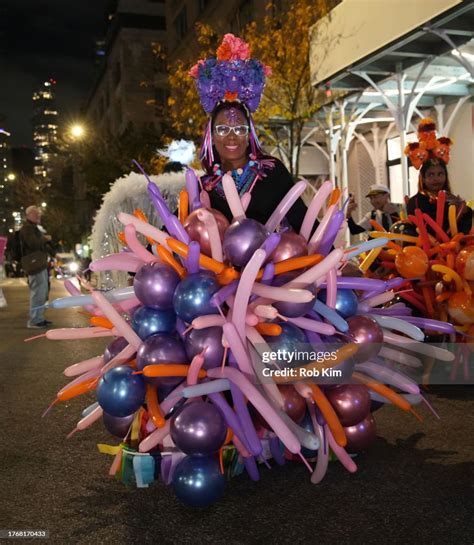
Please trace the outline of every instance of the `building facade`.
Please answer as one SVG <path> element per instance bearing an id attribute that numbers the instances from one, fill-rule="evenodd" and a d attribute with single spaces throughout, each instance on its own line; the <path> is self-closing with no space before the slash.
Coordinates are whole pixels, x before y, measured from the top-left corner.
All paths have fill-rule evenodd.
<path id="1" fill-rule="evenodd" d="M 56 82 L 53 78 L 44 82 L 40 87 L 33 95 L 33 138 L 35 150 L 35 157 L 34 174 L 38 179 L 43 181 L 47 185 L 51 185 L 54 165 L 58 152 L 58 140 L 59 136 L 58 121 L 58 114 L 55 97 L 55 90 Z"/>

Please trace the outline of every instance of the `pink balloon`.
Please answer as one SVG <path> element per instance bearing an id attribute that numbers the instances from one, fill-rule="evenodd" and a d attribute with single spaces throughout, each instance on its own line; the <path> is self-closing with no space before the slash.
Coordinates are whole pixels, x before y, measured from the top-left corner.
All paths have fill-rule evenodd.
<path id="1" fill-rule="evenodd" d="M 316 193 L 311 202 L 304 217 L 300 232 L 300 233 L 307 241 L 309 238 L 319 212 L 326 200 L 329 196 L 333 188 L 333 185 L 331 181 L 325 181 Z"/>
<path id="2" fill-rule="evenodd" d="M 219 315 L 205 315 L 194 319 L 191 324 L 194 329 L 201 329 L 218 326 L 223 326 L 226 321 L 224 317 Z"/>
<path id="3" fill-rule="evenodd" d="M 428 356 L 432 356 L 442 361 L 452 361 L 455 359 L 455 355 L 447 350 L 426 343 L 422 343 L 406 337 L 384 330 L 383 337 L 384 342 L 397 346 L 405 347 L 412 351 L 420 353 Z"/>
<path id="4" fill-rule="evenodd" d="M 117 217 L 122 224 L 126 225 L 130 224 L 134 226 L 137 231 L 161 244 L 170 250 L 170 249 L 167 245 L 167 239 L 170 238 L 169 234 L 162 231 L 146 222 L 143 221 L 130 214 L 120 212 Z"/>
<path id="5" fill-rule="evenodd" d="M 329 444 L 331 448 L 341 463 L 349 472 L 354 473 L 357 471 L 357 466 L 353 460 L 343 447 L 340 447 L 335 440 L 328 426 L 324 427 L 328 438 Z"/>
<path id="6" fill-rule="evenodd" d="M 102 417 L 104 411 L 101 406 L 97 406 L 93 411 L 83 418 L 77 423 L 76 428 L 81 431 L 85 429 L 91 425 L 96 421 Z"/>
<path id="7" fill-rule="evenodd" d="M 83 328 L 60 328 L 46 331 L 45 336 L 50 340 L 70 340 L 113 336 L 112 330 L 101 327 L 85 327 Z"/>
<path id="8" fill-rule="evenodd" d="M 81 290 L 71 281 L 71 280 L 67 279 L 64 281 L 64 285 L 70 295 L 77 296 L 81 296 L 82 294 Z M 88 311 L 88 312 L 92 314 L 96 314 L 97 310 L 95 306 L 91 305 L 84 305 L 84 309 Z"/>
<path id="9" fill-rule="evenodd" d="M 266 229 L 271 233 L 276 229 L 293 205 L 305 190 L 307 186 L 307 181 L 301 180 L 292 187 L 277 206 L 265 225 Z"/>
<path id="10" fill-rule="evenodd" d="M 238 333 L 242 342 L 245 342 L 246 334 L 245 335 L 246 320 L 246 316 L 249 299 L 255 285 L 255 280 L 259 270 L 263 264 L 267 256 L 265 251 L 261 249 L 257 249 L 243 270 L 241 277 L 235 296 L 235 305 L 233 306 L 232 319 Z"/>
<path id="11" fill-rule="evenodd" d="M 329 270 L 326 276 L 327 290 L 327 297 L 326 304 L 330 309 L 335 309 L 336 305 L 337 291 L 337 276 L 336 269 L 334 268 Z"/>
<path id="12" fill-rule="evenodd" d="M 162 428 L 158 428 L 139 443 L 139 452 L 147 452 L 157 445 L 163 442 L 163 441 L 170 433 L 170 420 L 168 419 L 165 424 Z"/>
<path id="13" fill-rule="evenodd" d="M 234 181 L 232 177 L 228 174 L 224 174 L 222 180 L 222 184 L 227 202 L 233 216 L 233 218 L 238 218 L 245 217 L 245 212 L 241 201 Z"/>
<path id="14" fill-rule="evenodd" d="M 132 346 L 136 349 L 140 346 L 142 342 L 140 338 L 117 311 L 101 292 L 95 291 L 91 293 L 96 304 L 102 311 L 120 333 L 129 343 Z"/>
<path id="15" fill-rule="evenodd" d="M 277 318 L 278 315 L 278 311 L 274 307 L 270 305 L 265 305 L 259 304 L 253 308 L 253 312 L 259 317 L 263 319 L 273 320 L 273 319 Z"/>
<path id="16" fill-rule="evenodd" d="M 224 262 L 222 249 L 221 234 L 215 215 L 206 209 L 199 209 L 197 212 L 198 219 L 203 222 L 205 229 L 207 230 L 209 241 L 211 257 L 220 262 Z"/>
<path id="17" fill-rule="evenodd" d="M 69 377 L 78 375 L 82 373 L 102 367 L 104 365 L 104 361 L 103 356 L 99 356 L 77 363 L 68 367 L 64 371 L 64 375 Z"/>
<path id="18" fill-rule="evenodd" d="M 202 206 L 209 209 L 211 206 L 210 197 L 207 191 L 203 190 L 200 193 L 200 200 L 202 204 Z"/>
<path id="19" fill-rule="evenodd" d="M 320 443 L 320 447 L 318 450 L 316 465 L 313 473 L 311 477 L 311 481 L 313 484 L 317 484 L 322 481 L 327 471 L 329 456 L 329 450 L 327 442 L 327 438 L 323 430 L 323 428 L 318 422 L 316 416 L 314 404 L 308 399 L 307 404 L 313 426 L 314 431 Z"/>
<path id="20" fill-rule="evenodd" d="M 236 369 L 226 367 L 222 369 L 219 368 L 209 369 L 207 374 L 212 378 L 227 378 L 236 385 L 268 423 L 289 451 L 296 454 L 300 452 L 300 442 L 267 401 L 249 380 L 240 372 Z"/>
<path id="21" fill-rule="evenodd" d="M 121 365 L 127 362 L 135 355 L 136 351 L 132 345 L 128 344 L 126 347 L 107 363 L 101 370 L 101 375 L 105 374 L 109 370 L 114 367 Z"/>
<path id="22" fill-rule="evenodd" d="M 337 211 L 336 205 L 331 205 L 327 210 L 324 216 L 312 237 L 309 242 L 309 253 L 316 253 L 320 243 L 323 239 L 324 235 L 334 216 Z"/>
<path id="23" fill-rule="evenodd" d="M 246 211 L 251 201 L 251 193 L 249 192 L 247 192 L 243 194 L 241 198 L 242 205 L 245 211 Z"/>
<path id="24" fill-rule="evenodd" d="M 309 302 L 315 298 L 314 294 L 308 290 L 298 288 L 294 288 L 286 284 L 285 287 L 268 286 L 264 284 L 255 283 L 252 288 L 252 292 L 261 297 L 278 301 L 283 301 L 295 303 L 305 303 Z"/>
<path id="25" fill-rule="evenodd" d="M 91 271 L 96 272 L 112 270 L 118 270 L 130 272 L 137 272 L 139 268 L 143 266 L 144 261 L 135 255 L 127 252 L 116 254 L 111 254 L 105 257 L 99 259 L 92 262 L 89 267 Z"/>
<path id="26" fill-rule="evenodd" d="M 283 287 L 290 287 L 293 285 L 309 284 L 314 283 L 319 279 L 326 275 L 330 269 L 337 267 L 342 260 L 345 252 L 341 249 L 335 249 L 322 261 L 288 283 Z"/>
<path id="27" fill-rule="evenodd" d="M 414 381 L 400 373 L 380 365 L 378 365 L 372 362 L 364 362 L 356 364 L 356 370 L 366 373 L 384 383 L 393 385 L 406 392 L 413 394 L 420 394 L 420 390 L 418 386 Z"/>
<path id="28" fill-rule="evenodd" d="M 160 261 L 160 259 L 156 256 L 151 253 L 141 244 L 136 235 L 136 229 L 133 224 L 125 225 L 124 232 L 126 241 L 129 248 L 135 255 L 137 257 L 146 263 Z"/>
<path id="29" fill-rule="evenodd" d="M 187 379 L 187 385 L 190 386 L 197 384 L 198 380 L 198 375 L 204 363 L 205 359 L 204 355 L 198 353 L 192 360 L 188 370 Z"/>
<path id="30" fill-rule="evenodd" d="M 241 371 L 250 377 L 254 376 L 253 368 L 246 348 L 234 324 L 230 322 L 226 322 L 223 327 L 224 336 L 234 356 Z"/>

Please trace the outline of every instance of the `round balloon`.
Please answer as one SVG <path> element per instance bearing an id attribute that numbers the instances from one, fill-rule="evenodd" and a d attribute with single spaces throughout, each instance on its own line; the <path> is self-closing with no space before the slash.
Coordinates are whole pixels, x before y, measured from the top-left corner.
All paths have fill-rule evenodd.
<path id="1" fill-rule="evenodd" d="M 290 365 L 288 353 L 297 353 L 304 349 L 304 345 L 307 343 L 305 334 L 299 327 L 287 322 L 278 322 L 278 325 L 283 329 L 279 336 L 263 336 L 273 352 L 280 352 L 281 359 L 277 360 L 277 363 L 282 366 L 287 362 L 287 367 L 296 367 L 298 364 L 307 363 L 306 361 L 302 362 L 296 361 L 294 356 L 291 364 Z"/>
<path id="2" fill-rule="evenodd" d="M 182 341 L 168 334 L 160 333 L 148 337 L 140 346 L 137 352 L 136 361 L 138 370 L 142 370 L 145 366 L 170 363 L 188 363 L 188 361 Z M 157 378 L 145 377 L 146 382 L 156 385 L 166 385 L 170 386 L 180 382 L 183 378 Z"/>
<path id="3" fill-rule="evenodd" d="M 195 401 L 187 404 L 171 419 L 170 429 L 171 437 L 178 448 L 188 455 L 201 456 L 206 456 L 218 450 L 224 443 L 227 431 L 227 426 L 221 412 L 215 405 L 201 401 Z"/>
<path id="4" fill-rule="evenodd" d="M 292 258 L 303 256 L 307 255 L 308 252 L 306 239 L 301 235 L 291 231 L 287 232 L 281 233 L 281 238 L 279 244 L 268 259 L 276 263 L 282 261 Z"/>
<path id="5" fill-rule="evenodd" d="M 218 462 L 215 458 L 211 457 L 196 456 L 187 456 L 178 464 L 173 475 L 172 484 L 177 497 L 185 505 L 196 508 L 205 508 L 217 501 L 224 493 L 226 484 L 224 476 L 221 474 Z"/>
<path id="6" fill-rule="evenodd" d="M 376 436 L 376 423 L 371 413 L 362 421 L 352 426 L 344 428 L 345 433 L 347 440 L 346 450 L 350 453 L 355 453 L 363 451 L 370 447 L 375 440 Z"/>
<path id="7" fill-rule="evenodd" d="M 335 310 L 345 319 L 350 317 L 356 314 L 358 306 L 358 299 L 354 291 L 350 289 L 337 289 Z M 318 294 L 318 298 L 325 304 L 327 300 L 327 290 L 321 289 Z"/>
<path id="8" fill-rule="evenodd" d="M 282 301 L 276 301 L 272 304 L 282 316 L 293 318 L 303 316 L 312 310 L 316 299 L 313 299 L 305 303 L 297 303 Z M 301 271 L 294 271 L 276 276 L 272 284 L 273 285 L 279 287 L 289 282 L 301 274 Z M 307 285 L 295 284 L 292 288 L 305 289 L 315 294 L 316 290 L 314 284 Z"/>
<path id="9" fill-rule="evenodd" d="M 291 385 L 284 385 L 278 387 L 283 398 L 284 403 L 283 410 L 293 421 L 297 423 L 301 422 L 305 415 L 306 411 L 306 402 L 304 398 L 298 394 L 295 388 Z"/>
<path id="10" fill-rule="evenodd" d="M 128 345 L 128 341 L 123 337 L 118 337 L 112 341 L 106 348 L 104 352 L 104 363 L 106 364 L 123 350 Z"/>
<path id="11" fill-rule="evenodd" d="M 474 280 L 474 245 L 469 245 L 471 246 L 467 246 L 460 251 L 456 257 L 456 271 L 463 277 L 467 280 L 472 281 Z"/>
<path id="12" fill-rule="evenodd" d="M 348 333 L 352 340 L 359 345 L 358 350 L 353 357 L 353 360 L 358 363 L 364 362 L 377 355 L 382 348 L 383 338 L 383 332 L 381 328 L 375 320 L 366 316 L 353 316 L 347 320 L 349 327 L 349 331 Z"/>
<path id="13" fill-rule="evenodd" d="M 104 412 L 102 417 L 104 426 L 110 434 L 122 438 L 126 436 L 129 430 L 135 416 L 134 414 L 127 416 L 121 417 L 113 416 L 105 412 Z"/>
<path id="14" fill-rule="evenodd" d="M 395 265 L 398 272 L 403 278 L 414 278 L 423 276 L 428 271 L 429 265 L 428 257 L 422 249 L 416 246 L 408 246 L 403 248 L 402 252 L 398 253 L 395 258 Z"/>
<path id="15" fill-rule="evenodd" d="M 180 279 L 178 275 L 174 269 L 168 265 L 158 262 L 154 262 L 143 265 L 137 272 L 134 278 L 133 286 L 136 296 L 145 306 L 157 309 L 167 309 L 173 307 L 173 296 Z"/>
<path id="16" fill-rule="evenodd" d="M 200 245 L 201 253 L 211 257 L 211 245 L 208 230 L 205 224 L 198 217 L 199 209 L 190 213 L 183 224 L 184 228 L 192 241 L 197 241 Z M 221 241 L 223 240 L 224 234 L 229 226 L 229 222 L 223 214 L 217 210 L 210 208 L 212 209 L 207 209 L 214 217 L 216 221 L 219 234 Z"/>
<path id="17" fill-rule="evenodd" d="M 144 403 L 145 397 L 145 382 L 141 376 L 133 374 L 133 369 L 127 366 L 120 366 L 107 371 L 100 380 L 97 387 L 97 401 L 104 411 L 115 417 L 123 417 L 131 415 Z"/>
<path id="18" fill-rule="evenodd" d="M 345 384 L 329 388 L 326 393 L 327 397 L 334 409 L 343 427 L 352 426 L 365 419 L 370 412 L 371 400 L 367 387 L 363 385 L 353 384 Z"/>
<path id="19" fill-rule="evenodd" d="M 235 219 L 224 235 L 223 248 L 226 259 L 235 266 L 242 267 L 246 265 L 253 255 L 256 250 L 260 248 L 266 239 L 268 234 L 264 226 L 255 220 L 248 218 Z"/>
<path id="20" fill-rule="evenodd" d="M 223 332 L 221 327 L 208 327 L 210 328 L 196 329 L 192 329 L 186 336 L 184 341 L 186 353 L 190 361 L 191 360 L 205 349 L 203 369 L 209 369 L 221 365 L 223 360 L 224 350 L 222 339 Z"/>
<path id="21" fill-rule="evenodd" d="M 181 281 L 177 286 L 174 295 L 173 302 L 175 311 L 179 318 L 189 323 L 199 316 L 218 313 L 217 308 L 211 304 L 211 296 L 221 288 L 214 274 L 209 272 L 198 272 L 200 273 L 191 274 Z"/>
<path id="22" fill-rule="evenodd" d="M 468 295 L 463 291 L 457 292 L 451 295 L 448 300 L 448 310 L 449 316 L 455 320 L 459 324 L 465 325 L 474 323 L 474 298 L 472 295 Z"/>
<path id="23" fill-rule="evenodd" d="M 176 323 L 176 316 L 172 308 L 161 310 L 143 306 L 138 308 L 132 315 L 131 325 L 133 329 L 143 341 L 151 335 L 158 333 L 172 333 L 175 331 Z"/>

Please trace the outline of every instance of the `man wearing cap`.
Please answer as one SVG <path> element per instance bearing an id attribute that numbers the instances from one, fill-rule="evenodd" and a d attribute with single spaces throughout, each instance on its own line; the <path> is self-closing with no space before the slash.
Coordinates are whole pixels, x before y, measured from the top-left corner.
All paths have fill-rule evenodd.
<path id="1" fill-rule="evenodd" d="M 389 199 L 390 195 L 390 191 L 386 186 L 379 184 L 370 185 L 370 190 L 366 197 L 370 200 L 373 210 L 367 213 L 359 223 L 355 222 L 352 217 L 352 213 L 357 207 L 355 200 L 351 197 L 348 204 L 346 214 L 349 229 L 351 234 L 354 235 L 373 230 L 369 220 L 374 220 L 382 226 L 386 231 L 390 230 L 391 226 L 399 220 L 399 216 L 400 210 L 398 205 L 391 203 Z"/>

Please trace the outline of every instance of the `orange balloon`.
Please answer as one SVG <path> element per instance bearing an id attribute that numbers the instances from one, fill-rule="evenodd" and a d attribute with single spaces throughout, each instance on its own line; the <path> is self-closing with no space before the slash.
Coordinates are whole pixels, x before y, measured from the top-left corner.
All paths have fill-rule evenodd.
<path id="1" fill-rule="evenodd" d="M 457 254 L 455 264 L 456 271 L 463 277 L 467 280 L 474 280 L 474 246 L 471 245 L 464 248 Z"/>
<path id="2" fill-rule="evenodd" d="M 459 324 L 465 325 L 474 323 L 474 296 L 468 296 L 464 291 L 454 292 L 448 301 L 448 312 L 451 318 L 452 318 Z"/>
<path id="3" fill-rule="evenodd" d="M 416 246 L 407 246 L 395 257 L 395 266 L 400 275 L 405 278 L 413 278 L 423 276 L 428 271 L 429 261 L 425 252 L 420 248 Z"/>

